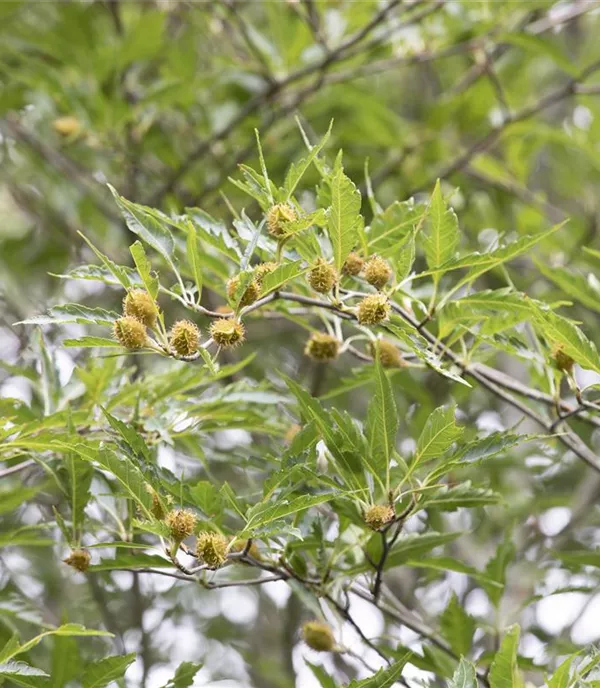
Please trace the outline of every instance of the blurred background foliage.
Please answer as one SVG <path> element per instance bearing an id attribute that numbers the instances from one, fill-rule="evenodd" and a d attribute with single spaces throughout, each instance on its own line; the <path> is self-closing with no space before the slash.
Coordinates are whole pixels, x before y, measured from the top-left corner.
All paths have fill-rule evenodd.
<path id="1" fill-rule="evenodd" d="M 92 306 L 117 307 L 122 294 L 93 283 L 66 283 L 52 276 L 94 258 L 77 232 L 82 232 L 116 261 L 132 264 L 127 249 L 132 240 L 105 185 L 109 181 L 124 197 L 173 213 L 197 206 L 232 225 L 231 207 L 258 219 L 260 209 L 227 180 L 242 162 L 258 168 L 254 128 L 259 129 L 269 175 L 281 184 L 286 168 L 306 151 L 294 117 L 298 117 L 314 143 L 335 119 L 328 151 L 343 148 L 345 171 L 362 189 L 365 221 L 372 219 L 368 180 L 381 207 L 413 195 L 424 201 L 440 176 L 460 217 L 463 248 L 484 249 L 502 237 L 538 232 L 568 217 L 568 227 L 535 247 L 535 259 L 546 268 L 565 266 L 593 281 L 599 258 L 580 249 L 583 244 L 600 249 L 597 233 L 600 205 L 600 85 L 588 69 L 599 61 L 600 8 L 595 0 L 480 0 L 391 2 L 338 0 L 157 2 L 4 2 L 0 4 L 0 302 L 1 394 L 41 405 L 47 392 L 26 366 L 41 368 L 39 338 L 11 324 L 56 303 L 84 299 Z M 64 617 L 95 627 L 118 618 L 123 646 L 145 656 L 130 677 L 131 685 L 162 686 L 178 659 L 204 660 L 223 685 L 292 686 L 297 624 L 302 612 L 294 596 L 249 590 L 212 592 L 155 583 L 144 588 L 128 574 L 70 585 L 42 547 L 2 557 L 0 609 L 16 626 L 38 618 L 41 611 L 26 600 L 37 597 L 54 623 Z M 561 546 L 570 547 L 569 537 L 596 540 L 594 503 L 599 489 L 580 462 L 551 467 L 556 456 L 546 447 L 542 456 L 516 454 L 490 468 L 491 485 L 513 499 L 506 510 L 491 511 L 478 522 L 469 557 L 481 566 L 513 525 L 520 550 L 512 572 L 507 618 L 533 594 L 541 572 L 528 559 L 577 501 L 580 530 L 562 537 Z M 508 428 L 517 417 L 480 391 L 470 393 L 431 374 L 408 371 L 394 377 L 400 415 L 421 425 L 432 410 L 453 395 L 467 424 L 483 429 Z M 305 336 L 290 324 L 265 322 L 252 330 L 249 345 L 234 361 L 254 350 L 263 352 L 245 372 L 259 382 L 278 367 L 294 374 L 316 393 L 326 394 L 346 372 L 343 361 L 324 370 L 301 359 Z M 530 606 L 525 654 L 532 658 L 552 636 L 566 647 L 596 639 L 598 632 L 575 628 L 564 597 L 562 624 Z M 511 278 L 519 289 L 549 302 L 564 298 L 564 291 L 538 272 L 527 258 L 511 266 Z M 404 569 L 393 583 L 398 594 L 427 610 L 445 582 L 435 571 L 422 575 L 417 596 L 414 577 Z M 567 315 L 584 322 L 589 338 L 597 341 L 599 309 L 573 305 Z M 58 352 L 57 374 L 65 383 L 75 365 L 86 366 L 86 354 Z M 224 437 L 210 456 L 247 457 L 240 438 Z M 46 665 L 65 663 L 71 638 L 48 644 Z M 362 415 L 367 398 L 349 393 L 336 395 L 336 402 Z M 220 464 L 219 475 L 242 485 L 245 472 Z M 46 344 L 53 350 L 59 330 L 45 329 Z M 567 586 L 570 574 L 556 568 L 553 581 Z M 216 307 L 225 301 L 207 290 L 206 305 Z M 505 286 L 494 274 L 486 277 L 488 287 Z M 202 462 L 203 450 L 189 445 L 188 452 Z M 306 188 L 318 181 L 314 169 L 307 174 Z M 89 656 L 98 656 L 97 640 L 90 639 Z M 585 428 L 581 432 L 592 445 L 598 438 Z M 365 612 L 368 624 L 384 624 Z M 309 685 L 307 673 L 297 685 Z"/>

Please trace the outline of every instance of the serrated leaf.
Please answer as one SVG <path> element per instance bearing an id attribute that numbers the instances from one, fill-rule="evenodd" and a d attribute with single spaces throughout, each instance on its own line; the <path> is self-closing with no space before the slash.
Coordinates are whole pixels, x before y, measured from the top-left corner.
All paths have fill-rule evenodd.
<path id="1" fill-rule="evenodd" d="M 491 665 L 489 676 L 490 688 L 521 688 L 523 685 L 523 681 L 520 675 L 517 664 L 517 655 L 520 632 L 519 626 L 515 624 L 506 631 L 499 650 L 495 655 Z"/>
<path id="2" fill-rule="evenodd" d="M 508 566 L 514 558 L 515 553 L 515 549 L 510 531 L 508 531 L 504 540 L 498 546 L 495 554 L 488 562 L 485 569 L 486 576 L 499 585 L 490 586 L 482 581 L 482 586 L 485 590 L 493 604 L 497 607 L 502 597 L 506 579 L 506 573 Z"/>
<path id="3" fill-rule="evenodd" d="M 476 628 L 475 620 L 466 612 L 460 603 L 455 593 L 453 593 L 447 606 L 440 618 L 440 629 L 442 634 L 448 642 L 456 655 L 467 655 L 470 651 L 474 633 Z"/>
<path id="4" fill-rule="evenodd" d="M 158 277 L 152 273 L 151 265 L 146 255 L 145 250 L 141 242 L 137 241 L 130 246 L 130 251 L 141 279 L 147 291 L 154 300 L 159 292 L 159 284 Z"/>
<path id="5" fill-rule="evenodd" d="M 337 270 L 340 272 L 346 258 L 356 245 L 358 241 L 358 228 L 362 221 L 360 213 L 361 201 L 361 195 L 354 183 L 346 176 L 340 166 L 333 174 L 330 181 L 331 193 L 331 205 L 329 211 L 327 230 L 332 245 L 334 261 Z"/>
<path id="6" fill-rule="evenodd" d="M 415 463 L 420 463 L 441 456 L 462 434 L 464 429 L 456 425 L 455 415 L 457 407 L 453 406 L 441 407 L 435 410 L 428 418 L 418 440 L 414 459 Z"/>
<path id="7" fill-rule="evenodd" d="M 188 688 L 193 685 L 194 678 L 203 665 L 201 663 L 187 662 L 183 662 L 178 667 L 174 676 L 161 688 Z"/>
<path id="8" fill-rule="evenodd" d="M 464 463 L 471 463 L 481 461 L 497 455 L 522 443 L 535 439 L 538 435 L 517 435 L 502 431 L 498 431 L 487 436 L 473 441 L 462 447 L 452 456 L 452 460 L 457 459 Z"/>
<path id="9" fill-rule="evenodd" d="M 472 663 L 461 657 L 459 664 L 452 678 L 448 683 L 448 688 L 478 688 L 475 669 L 474 665 Z"/>
<path id="10" fill-rule="evenodd" d="M 68 623 L 44 632 L 36 636 L 23 644 L 16 646 L 6 658 L 8 659 L 27 652 L 37 645 L 46 637 L 55 635 L 58 636 L 66 636 L 85 637 L 96 636 L 113 637 L 113 634 L 103 631 L 88 629 L 79 624 L 72 623 Z"/>
<path id="11" fill-rule="evenodd" d="M 109 188 L 115 199 L 129 229 L 146 243 L 163 256 L 171 268 L 176 272 L 176 265 L 175 246 L 173 237 L 167 226 L 167 218 L 157 210 L 129 201 L 123 197 L 109 184 Z"/>
<path id="12" fill-rule="evenodd" d="M 390 462 L 395 449 L 399 420 L 395 402 L 390 382 L 381 363 L 377 360 L 374 367 L 375 393 L 369 405 L 366 431 L 369 450 L 368 460 L 372 463 L 376 474 L 381 480 L 386 477 L 386 489 L 388 489 Z"/>
<path id="13" fill-rule="evenodd" d="M 573 661 L 582 653 L 579 651 L 566 658 L 558 667 L 553 674 L 551 678 L 547 679 L 546 683 L 548 688 L 568 688 L 571 684 L 570 674 Z"/>
<path id="14" fill-rule="evenodd" d="M 123 348 L 122 346 L 118 341 L 106 338 L 91 336 L 85 336 L 77 339 L 67 339 L 63 340 L 62 344 L 64 347 L 99 348 Z"/>
<path id="15" fill-rule="evenodd" d="M 360 680 L 353 680 L 348 686 L 348 688 L 391 688 L 399 679 L 405 666 L 411 655 L 411 652 L 405 652 L 403 656 L 398 660 L 385 669 L 381 669 L 374 675 L 366 679 Z"/>
<path id="16" fill-rule="evenodd" d="M 81 679 L 83 688 L 104 688 L 112 682 L 122 678 L 130 665 L 136 660 L 136 653 L 132 653 L 121 656 L 110 656 L 91 663 L 86 668 Z"/>
<path id="17" fill-rule="evenodd" d="M 404 202 L 395 201 L 382 212 L 375 216 L 367 232 L 367 241 L 370 250 L 382 256 L 395 256 L 399 246 L 403 246 L 410 236 L 414 236 L 414 230 L 427 212 L 426 206 L 418 205 L 417 206 L 412 199 Z"/>
<path id="18" fill-rule="evenodd" d="M 141 553 L 133 554 L 129 554 L 123 553 L 112 559 L 102 559 L 99 563 L 91 565 L 88 570 L 92 572 L 119 570 L 134 570 L 142 568 L 173 568 L 172 562 L 158 555 L 150 555 Z"/>
<path id="19" fill-rule="evenodd" d="M 288 201 L 291 197 L 303 176 L 312 163 L 326 144 L 330 136 L 333 124 L 332 120 L 327 131 L 319 143 L 315 145 L 311 148 L 308 156 L 295 163 L 291 164 L 286 175 L 283 188 L 285 194 L 284 201 Z"/>
<path id="20" fill-rule="evenodd" d="M 265 275 L 261 284 L 261 297 L 273 291 L 277 291 L 290 281 L 304 274 L 309 268 L 302 268 L 302 261 L 295 261 L 289 263 L 281 264 L 271 272 Z"/>
<path id="21" fill-rule="evenodd" d="M 246 517 L 247 522 L 243 532 L 238 537 L 247 537 L 248 534 L 273 522 L 320 504 L 330 501 L 341 496 L 342 492 L 332 492 L 330 493 L 315 495 L 303 495 L 290 500 L 284 499 L 278 499 L 276 503 L 259 504 L 254 506 L 247 512 Z"/>
<path id="22" fill-rule="evenodd" d="M 128 275 L 128 269 L 118 265 L 97 249 L 92 242 L 85 237 L 80 231 L 78 233 L 102 262 L 106 268 L 125 289 L 129 289 L 131 285 L 131 282 Z"/>
<path id="23" fill-rule="evenodd" d="M 121 317 L 118 313 L 100 308 L 91 308 L 77 304 L 65 304 L 60 306 L 56 306 L 49 308 L 46 315 L 39 315 L 14 324 L 35 324 L 33 325 L 74 323 L 83 324 L 94 324 L 108 326 L 112 325 L 114 321 Z"/>
<path id="24" fill-rule="evenodd" d="M 0 663 L 0 679 L 6 679 L 19 686 L 23 686 L 27 688 L 46 688 L 51 685 L 49 681 L 50 677 L 47 673 L 24 662 L 16 661 L 11 661 L 4 663 Z"/>
<path id="25" fill-rule="evenodd" d="M 425 239 L 425 255 L 428 267 L 433 270 L 439 268 L 454 257 L 460 238 L 458 226 L 458 220 L 454 211 L 448 208 L 442 194 L 440 182 L 438 179 L 432 196 L 428 213 L 430 222 L 429 232 Z"/>
<path id="26" fill-rule="evenodd" d="M 197 289 L 196 300 L 199 302 L 202 292 L 203 284 L 203 280 L 200 254 L 198 246 L 198 240 L 196 230 L 194 225 L 192 222 L 188 222 L 188 230 L 186 242 L 186 253 L 189 266 Z"/>

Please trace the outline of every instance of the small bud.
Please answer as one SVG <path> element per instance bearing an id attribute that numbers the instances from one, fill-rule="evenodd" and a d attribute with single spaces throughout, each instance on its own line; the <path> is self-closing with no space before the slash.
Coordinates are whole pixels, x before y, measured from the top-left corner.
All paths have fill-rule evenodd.
<path id="1" fill-rule="evenodd" d="M 383 367 L 388 368 L 400 368 L 405 365 L 400 350 L 390 342 L 383 340 L 378 340 L 377 342 L 371 344 L 371 351 L 374 359 L 378 357 Z"/>
<path id="2" fill-rule="evenodd" d="M 558 370 L 562 372 L 566 372 L 572 374 L 575 362 L 573 358 L 564 352 L 562 345 L 557 345 L 554 349 L 552 353 L 552 358 L 555 366 Z"/>
<path id="3" fill-rule="evenodd" d="M 123 310 L 125 315 L 133 317 L 137 319 L 147 327 L 153 328 L 156 323 L 158 311 L 157 307 L 153 299 L 146 291 L 139 289 L 133 289 L 128 292 L 123 301 Z"/>
<path id="4" fill-rule="evenodd" d="M 170 333 L 169 339 L 169 343 L 172 349 L 180 356 L 190 356 L 197 353 L 200 339 L 200 332 L 197 326 L 189 320 L 180 320 L 175 323 Z"/>
<path id="5" fill-rule="evenodd" d="M 386 505 L 373 505 L 364 512 L 364 520 L 367 525 L 374 530 L 379 530 L 394 519 L 395 513 L 393 507 Z"/>
<path id="6" fill-rule="evenodd" d="M 375 325 L 380 323 L 389 317 L 390 309 L 389 301 L 385 295 L 381 294 L 372 294 L 367 296 L 358 304 L 357 315 L 359 324 L 364 325 Z"/>
<path id="7" fill-rule="evenodd" d="M 297 215 L 293 207 L 287 204 L 278 204 L 271 207 L 267 213 L 267 225 L 269 233 L 273 236 L 279 238 L 285 236 L 286 232 L 286 225 L 296 220 L 297 219 Z"/>
<path id="8" fill-rule="evenodd" d="M 176 542 L 179 543 L 192 534 L 197 522 L 197 518 L 195 514 L 189 510 L 177 509 L 169 512 L 165 518 L 165 522 L 169 529 L 171 538 Z"/>
<path id="9" fill-rule="evenodd" d="M 262 282 L 266 276 L 275 270 L 278 266 L 278 264 L 274 262 L 265 262 L 267 263 L 262 263 L 257 266 L 254 271 L 255 278 L 260 287 L 262 286 Z"/>
<path id="10" fill-rule="evenodd" d="M 301 426 L 293 422 L 289 427 L 286 432 L 284 438 L 285 443 L 289 445 L 290 444 L 301 429 Z"/>
<path id="11" fill-rule="evenodd" d="M 223 318 L 215 321 L 211 324 L 210 335 L 216 343 L 224 348 L 231 348 L 243 343 L 245 336 L 245 329 L 242 323 L 230 318 Z"/>
<path id="12" fill-rule="evenodd" d="M 241 297 L 239 304 L 242 307 L 248 306 L 256 301 L 260 294 L 260 287 L 256 280 L 252 280 L 248 284 Z M 240 283 L 240 278 L 236 276 L 230 279 L 227 283 L 227 294 L 230 300 L 234 301 L 236 296 L 236 292 Z"/>
<path id="13" fill-rule="evenodd" d="M 339 351 L 340 341 L 335 337 L 326 333 L 317 332 L 312 334 L 305 347 L 304 353 L 314 360 L 324 362 L 331 361 L 336 359 Z"/>
<path id="14" fill-rule="evenodd" d="M 214 569 L 219 568 L 226 561 L 227 557 L 228 541 L 221 535 L 216 533 L 203 531 L 199 534 L 196 547 L 196 555 L 199 560 Z"/>
<path id="15" fill-rule="evenodd" d="M 324 623 L 317 621 L 311 621 L 304 624 L 302 630 L 303 641 L 312 649 L 317 651 L 326 652 L 331 651 L 335 646 L 335 640 L 333 632 L 330 626 Z"/>
<path id="16" fill-rule="evenodd" d="M 119 342 L 123 346 L 131 350 L 136 350 L 144 347 L 147 342 L 147 335 L 145 325 L 137 319 L 131 316 L 125 316 L 115 321 L 113 327 L 113 332 L 114 336 Z"/>
<path id="17" fill-rule="evenodd" d="M 70 555 L 62 561 L 68 565 L 80 572 L 85 573 L 88 569 L 91 562 L 91 556 L 88 550 L 80 548 L 71 551 Z"/>
<path id="18" fill-rule="evenodd" d="M 364 275 L 367 282 L 379 290 L 382 289 L 392 276 L 392 271 L 388 263 L 382 258 L 378 256 L 373 256 L 365 263 L 364 270 Z"/>
<path id="19" fill-rule="evenodd" d="M 75 116 L 63 116 L 54 120 L 53 127 L 56 132 L 62 136 L 73 136 L 79 133 L 82 127 L 81 123 Z"/>
<path id="20" fill-rule="evenodd" d="M 258 546 L 254 540 L 252 540 L 248 549 L 246 553 L 255 560 L 259 561 L 262 559 L 260 550 Z M 230 551 L 236 553 L 240 553 L 245 552 L 248 544 L 248 540 L 237 540 L 230 546 Z"/>
<path id="21" fill-rule="evenodd" d="M 359 254 L 355 252 L 351 252 L 347 257 L 342 267 L 342 273 L 346 275 L 353 276 L 357 276 L 362 271 L 364 264 L 364 260 Z"/>
<path id="22" fill-rule="evenodd" d="M 222 305 L 216 308 L 216 312 L 220 314 L 225 315 L 233 314 L 234 312 L 232 308 L 228 305 Z"/>
<path id="23" fill-rule="evenodd" d="M 338 278 L 335 268 L 321 259 L 319 258 L 308 274 L 308 281 L 311 287 L 316 291 L 323 294 L 330 292 L 337 282 Z"/>

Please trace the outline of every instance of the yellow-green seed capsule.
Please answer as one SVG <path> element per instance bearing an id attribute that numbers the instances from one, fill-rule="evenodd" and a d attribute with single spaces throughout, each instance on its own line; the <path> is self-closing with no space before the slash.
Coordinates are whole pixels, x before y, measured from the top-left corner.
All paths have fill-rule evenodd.
<path id="1" fill-rule="evenodd" d="M 125 316 L 115 321 L 113 325 L 113 332 L 115 339 L 117 339 L 121 345 L 131 350 L 136 350 L 144 347 L 147 343 L 147 335 L 145 325 L 137 319 L 131 316 Z"/>
<path id="2" fill-rule="evenodd" d="M 340 341 L 335 337 L 326 333 L 317 332 L 312 334 L 306 344 L 304 353 L 315 361 L 325 362 L 335 360 L 338 355 L 340 345 Z"/>
<path id="3" fill-rule="evenodd" d="M 56 132 L 62 136 L 73 136 L 79 133 L 82 128 L 82 124 L 76 117 L 69 115 L 57 118 L 53 122 L 53 127 Z"/>
<path id="4" fill-rule="evenodd" d="M 358 304 L 357 313 L 358 322 L 362 325 L 375 325 L 381 323 L 389 317 L 390 311 L 390 307 L 389 302 L 386 296 L 378 293 L 367 296 Z"/>
<path id="5" fill-rule="evenodd" d="M 379 530 L 393 520 L 395 516 L 395 511 L 390 505 L 372 505 L 364 513 L 364 520 L 367 525 L 374 530 Z"/>
<path id="6" fill-rule="evenodd" d="M 199 534 L 196 547 L 196 556 L 201 562 L 214 569 L 220 567 L 226 561 L 228 544 L 227 540 L 219 534 L 205 531 Z"/>
<path id="7" fill-rule="evenodd" d="M 145 488 L 147 493 L 151 495 L 152 501 L 152 505 L 150 509 L 153 516 L 158 520 L 162 520 L 166 517 L 167 513 L 164 507 L 161 499 L 158 494 L 151 485 L 147 484 L 146 483 Z"/>
<path id="8" fill-rule="evenodd" d="M 322 652 L 327 652 L 333 650 L 335 646 L 335 638 L 332 630 L 330 626 L 324 623 L 317 621 L 311 621 L 304 624 L 302 630 L 303 640 L 311 649 Z"/>
<path id="9" fill-rule="evenodd" d="M 178 543 L 191 535 L 194 531 L 197 521 L 196 515 L 192 511 L 181 509 L 169 511 L 165 519 L 165 523 L 169 529 L 171 538 Z"/>
<path id="10" fill-rule="evenodd" d="M 392 276 L 392 271 L 388 263 L 382 258 L 378 256 L 373 256 L 364 264 L 364 275 L 367 282 L 379 290 L 382 289 Z"/>
<path id="11" fill-rule="evenodd" d="M 247 306 L 255 302 L 258 298 L 260 294 L 260 286 L 256 280 L 253 280 L 248 283 L 238 304 L 242 307 Z M 240 278 L 237 276 L 233 276 L 227 283 L 227 294 L 230 300 L 234 301 L 238 287 L 240 283 Z"/>
<path id="12" fill-rule="evenodd" d="M 152 298 L 146 291 L 139 289 L 132 289 L 126 295 L 123 301 L 123 310 L 125 315 L 133 317 L 137 319 L 147 327 L 153 328 L 156 323 L 158 311 L 155 301 Z"/>
<path id="13" fill-rule="evenodd" d="M 405 366 L 400 350 L 396 346 L 389 342 L 384 340 L 378 340 L 377 342 L 371 344 L 371 352 L 375 360 L 378 357 L 383 367 L 388 368 L 400 368 Z"/>
<path id="14" fill-rule="evenodd" d="M 88 550 L 80 548 L 73 550 L 67 558 L 62 561 L 79 572 L 85 573 L 89 568 L 91 561 L 91 556 Z"/>
<path id="15" fill-rule="evenodd" d="M 267 213 L 267 225 L 269 233 L 276 238 L 280 238 L 286 235 L 286 228 L 289 223 L 294 221 L 298 218 L 296 212 L 292 206 L 283 203 L 272 206 Z"/>
<path id="16" fill-rule="evenodd" d="M 220 346 L 224 348 L 231 348 L 237 346 L 243 342 L 245 338 L 245 329 L 242 323 L 237 321 L 232 318 L 223 318 L 215 321 L 211 324 L 210 333 L 213 340 Z"/>
<path id="17" fill-rule="evenodd" d="M 195 324 L 188 320 L 180 320 L 175 323 L 169 335 L 169 343 L 174 352 L 180 356 L 190 356 L 196 353 L 198 350 L 200 339 L 200 331 Z"/>
<path id="18" fill-rule="evenodd" d="M 311 287 L 316 291 L 323 294 L 330 292 L 337 282 L 338 278 L 337 272 L 333 266 L 321 259 L 318 259 L 314 266 L 311 269 L 308 274 L 308 281 Z"/>
<path id="19" fill-rule="evenodd" d="M 342 273 L 351 276 L 355 276 L 359 275 L 363 268 L 364 264 L 364 260 L 359 254 L 355 252 L 351 252 L 347 257 L 342 267 Z"/>

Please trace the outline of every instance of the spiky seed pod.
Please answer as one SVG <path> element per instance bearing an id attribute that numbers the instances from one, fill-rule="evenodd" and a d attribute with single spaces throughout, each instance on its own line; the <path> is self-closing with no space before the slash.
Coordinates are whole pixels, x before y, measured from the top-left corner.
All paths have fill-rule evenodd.
<path id="1" fill-rule="evenodd" d="M 566 372 L 572 374 L 575 362 L 573 358 L 564 352 L 563 348 L 559 345 L 560 346 L 555 347 L 552 354 L 552 358 L 555 366 L 558 370 L 562 372 Z"/>
<path id="2" fill-rule="evenodd" d="M 147 342 L 147 335 L 145 325 L 137 319 L 131 316 L 125 316 L 115 321 L 113 325 L 113 332 L 115 339 L 117 339 L 121 345 L 131 350 L 136 350 L 144 347 Z"/>
<path id="3" fill-rule="evenodd" d="M 254 271 L 255 279 L 261 287 L 262 286 L 262 282 L 265 277 L 272 272 L 278 267 L 278 263 L 273 262 L 260 263 L 262 264 L 257 265 Z"/>
<path id="4" fill-rule="evenodd" d="M 88 550 L 80 548 L 71 551 L 70 555 L 62 561 L 78 571 L 83 573 L 87 571 L 91 562 L 91 556 Z"/>
<path id="5" fill-rule="evenodd" d="M 390 313 L 390 307 L 389 302 L 386 296 L 378 293 L 366 296 L 358 305 L 357 314 L 359 324 L 364 325 L 375 325 L 380 323 L 388 318 Z"/>
<path id="6" fill-rule="evenodd" d="M 401 353 L 397 347 L 388 341 L 382 340 L 378 340 L 377 342 L 371 344 L 371 351 L 374 359 L 378 357 L 383 367 L 388 368 L 400 368 L 405 365 Z"/>
<path id="7" fill-rule="evenodd" d="M 328 652 L 334 649 L 335 645 L 335 638 L 332 630 L 330 626 L 319 621 L 311 621 L 305 623 L 302 628 L 302 636 L 304 641 L 311 649 L 322 652 Z"/>
<path id="8" fill-rule="evenodd" d="M 228 541 L 221 535 L 216 533 L 204 531 L 198 535 L 196 550 L 196 555 L 199 560 L 207 565 L 211 568 L 219 568 L 226 561 L 227 557 Z"/>
<path id="9" fill-rule="evenodd" d="M 330 292 L 338 281 L 338 276 L 334 267 L 320 258 L 319 258 L 308 274 L 308 281 L 311 287 L 316 291 L 323 294 Z"/>
<path id="10" fill-rule="evenodd" d="M 243 343 L 245 336 L 245 329 L 242 323 L 231 318 L 224 318 L 214 321 L 211 325 L 210 332 L 211 336 L 216 343 L 224 348 L 231 348 Z"/>
<path id="11" fill-rule="evenodd" d="M 312 334 L 305 347 L 304 353 L 314 360 L 324 362 L 331 361 L 336 359 L 339 351 L 340 341 L 335 337 L 326 333 L 317 332 Z"/>
<path id="12" fill-rule="evenodd" d="M 388 263 L 384 259 L 379 256 L 373 256 L 364 264 L 364 275 L 367 282 L 379 290 L 382 289 L 392 276 L 392 271 Z"/>
<path id="13" fill-rule="evenodd" d="M 169 335 L 169 343 L 172 349 L 180 356 L 190 356 L 197 353 L 200 339 L 200 331 L 195 324 L 188 320 L 180 320 L 175 323 Z"/>
<path id="14" fill-rule="evenodd" d="M 171 538 L 178 543 L 182 541 L 193 533 L 197 522 L 197 518 L 195 514 L 189 510 L 179 509 L 170 511 L 166 516 L 165 523 L 169 529 Z"/>
<path id="15" fill-rule="evenodd" d="M 260 286 L 256 280 L 252 280 L 248 284 L 239 302 L 239 306 L 243 307 L 247 306 L 255 302 L 258 298 L 260 294 Z M 227 283 L 227 295 L 232 302 L 235 298 L 237 289 L 241 279 L 237 276 L 233 276 Z"/>
<path id="16" fill-rule="evenodd" d="M 160 498 L 158 494 L 151 485 L 147 484 L 145 486 L 146 491 L 151 495 L 152 501 L 152 505 L 150 510 L 153 516 L 158 520 L 162 520 L 166 517 L 167 513 Z"/>
<path id="17" fill-rule="evenodd" d="M 284 440 L 287 445 L 291 444 L 295 437 L 301 429 L 301 426 L 293 422 L 289 427 L 285 433 Z"/>
<path id="18" fill-rule="evenodd" d="M 353 276 L 359 275 L 362 270 L 364 265 L 364 261 L 362 257 L 355 252 L 351 252 L 347 257 L 342 267 L 342 273 L 346 275 Z"/>
<path id="19" fill-rule="evenodd" d="M 374 530 L 379 530 L 394 519 L 395 513 L 393 507 L 386 505 L 372 505 L 364 513 L 364 520 L 367 525 Z"/>
<path id="20" fill-rule="evenodd" d="M 260 550 L 254 539 L 250 544 L 250 546 L 246 553 L 251 557 L 256 560 L 260 561 L 262 559 Z M 237 540 L 231 545 L 230 550 L 231 552 L 240 553 L 245 552 L 249 540 Z"/>
<path id="21" fill-rule="evenodd" d="M 133 289 L 128 292 L 123 301 L 123 310 L 125 315 L 133 317 L 137 319 L 147 327 L 153 328 L 156 323 L 158 312 L 156 304 L 152 298 L 145 290 L 139 289 Z"/>
<path id="22" fill-rule="evenodd" d="M 283 203 L 272 206 L 267 213 L 267 225 L 269 233 L 273 236 L 279 238 L 285 236 L 286 232 L 286 225 L 296 220 L 297 216 L 296 212 L 292 206 Z"/>
<path id="23" fill-rule="evenodd" d="M 56 132 L 62 136 L 72 136 L 78 134 L 82 128 L 81 122 L 75 116 L 62 116 L 53 121 L 53 127 Z"/>

